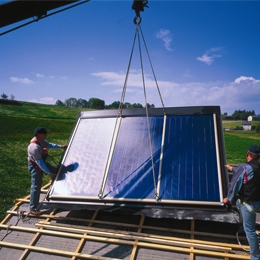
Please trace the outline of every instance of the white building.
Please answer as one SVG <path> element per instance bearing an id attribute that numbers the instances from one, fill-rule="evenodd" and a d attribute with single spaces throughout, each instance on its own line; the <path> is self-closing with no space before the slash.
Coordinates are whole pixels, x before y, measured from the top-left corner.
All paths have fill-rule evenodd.
<path id="1" fill-rule="evenodd" d="M 252 127 L 252 121 L 248 121 L 244 120 L 242 122 L 242 126 L 245 132 L 246 131 L 250 131 Z"/>

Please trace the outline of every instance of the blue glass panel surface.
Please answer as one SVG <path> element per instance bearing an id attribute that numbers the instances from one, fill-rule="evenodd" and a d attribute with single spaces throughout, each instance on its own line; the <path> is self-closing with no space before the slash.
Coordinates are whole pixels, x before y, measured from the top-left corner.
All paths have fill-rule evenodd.
<path id="1" fill-rule="evenodd" d="M 194 115 L 192 116 L 168 116 L 167 121 L 166 134 L 164 150 L 164 155 L 162 173 L 161 191 L 160 193 L 161 199 L 172 200 L 206 201 L 220 201 L 219 189 L 216 147 L 216 143 L 214 131 L 214 120 L 213 115 Z"/>
<path id="2" fill-rule="evenodd" d="M 114 153 L 105 188 L 104 197 L 111 198 L 140 199 L 145 199 L 154 198 L 155 193 L 150 145 L 147 117 L 128 117 L 122 119 L 122 121 Z M 159 116 L 155 117 L 149 117 L 150 132 L 152 148 L 155 175 L 156 183 L 158 178 L 159 161 L 161 150 L 161 145 L 163 125 L 163 116 Z"/>

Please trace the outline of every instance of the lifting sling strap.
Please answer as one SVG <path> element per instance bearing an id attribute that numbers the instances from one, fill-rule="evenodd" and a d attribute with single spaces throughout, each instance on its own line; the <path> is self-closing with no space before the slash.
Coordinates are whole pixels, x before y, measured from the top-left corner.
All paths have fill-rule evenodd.
<path id="1" fill-rule="evenodd" d="M 43 147 L 42 146 L 38 141 L 31 141 L 30 144 L 32 144 L 32 143 L 37 145 L 41 147 L 42 149 L 42 156 L 43 160 L 47 160 L 46 159 L 48 156 L 47 148 Z M 37 164 L 34 160 L 31 159 L 29 160 L 32 165 L 33 165 L 35 169 L 41 172 L 42 172 L 42 170 Z"/>

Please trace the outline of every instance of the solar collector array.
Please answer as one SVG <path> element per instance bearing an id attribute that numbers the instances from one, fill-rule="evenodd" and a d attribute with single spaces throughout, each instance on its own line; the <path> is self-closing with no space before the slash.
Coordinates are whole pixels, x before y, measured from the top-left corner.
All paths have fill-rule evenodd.
<path id="1" fill-rule="evenodd" d="M 224 166 L 224 148 L 219 107 L 187 107 L 183 108 L 166 108 L 166 112 L 162 109 L 149 109 L 148 118 L 144 109 L 128 109 L 122 111 L 122 115 L 118 116 L 118 110 L 106 111 L 99 111 L 81 112 L 71 135 L 68 148 L 61 163 L 65 165 L 77 162 L 79 166 L 75 171 L 66 173 L 63 177 L 59 176 L 54 183 L 47 196 L 47 201 L 77 202 L 82 203 L 94 202 L 103 203 L 110 202 L 118 204 L 123 203 L 141 203 L 146 204 L 153 203 L 207 205 L 220 205 L 227 187 L 227 181 Z"/>

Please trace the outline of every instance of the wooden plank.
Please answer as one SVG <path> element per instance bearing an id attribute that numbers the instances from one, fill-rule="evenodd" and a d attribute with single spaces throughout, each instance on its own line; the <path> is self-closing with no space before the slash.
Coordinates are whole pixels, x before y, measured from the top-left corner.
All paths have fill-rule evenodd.
<path id="1" fill-rule="evenodd" d="M 94 222 L 95 224 L 110 225 L 119 226 L 138 229 L 139 228 L 140 228 L 158 231 L 162 231 L 175 233 L 186 234 L 190 235 L 192 231 L 188 230 L 176 229 L 171 228 L 167 228 L 151 226 L 142 226 L 134 224 L 116 222 L 97 220 L 93 220 L 93 224 Z M 59 220 L 74 221 L 86 223 L 87 222 L 91 222 L 92 220 L 90 219 L 75 218 L 71 217 L 66 217 L 55 215 L 53 216 L 44 214 L 40 216 L 37 216 L 37 218 L 47 218 L 47 217 L 54 220 Z M 194 235 L 205 236 L 217 238 L 230 239 L 235 239 L 236 241 L 236 236 L 234 235 L 219 234 L 206 232 L 194 231 Z M 16 211 L 7 211 L 10 213 L 14 215 L 18 214 L 17 213 Z"/>
<path id="2" fill-rule="evenodd" d="M 41 234 L 41 232 L 37 231 L 35 235 L 29 244 L 29 246 L 34 246 L 40 238 Z M 30 251 L 27 247 L 20 257 L 19 260 L 25 260 L 29 254 L 30 252 Z M 55 215 L 55 209 L 52 213 L 51 211 L 51 215 Z M 48 221 L 49 219 L 50 218 L 45 219 Z M 41 227 L 40 229 L 42 229 Z"/>
<path id="3" fill-rule="evenodd" d="M 37 233 L 39 232 L 43 234 L 50 235 L 55 235 L 64 237 L 75 238 L 80 238 L 84 237 L 84 234 L 78 234 L 81 231 L 77 230 L 77 234 L 59 231 L 54 231 L 42 229 L 30 228 L 27 227 L 11 226 L 1 224 L 0 227 L 1 229 L 5 229 L 19 231 L 24 232 Z M 168 240 L 179 241 L 183 241 L 189 243 L 196 243 L 204 245 L 213 245 L 218 246 L 229 249 L 232 248 L 234 249 L 241 250 L 241 247 L 237 244 L 233 244 L 219 243 L 206 241 L 198 240 L 192 240 L 180 238 L 151 235 L 151 234 L 140 233 L 138 236 L 142 236 L 147 237 L 156 238 Z M 114 231 L 114 232 L 124 234 L 131 234 L 135 235 L 135 233 L 133 232 L 126 232 L 115 230 Z M 85 230 L 82 231 L 88 233 L 90 230 L 87 231 Z M 245 246 L 246 249 L 249 249 L 249 246 Z M 114 233 L 112 233 L 111 236 L 114 236 Z M 227 246 L 228 245 L 230 248 L 227 248 Z M 39 224 L 36 224 L 37 227 Z M 41 224 L 40 224 L 41 227 L 43 225 Z M 110 231 L 113 232 L 113 230 Z"/>
<path id="4" fill-rule="evenodd" d="M 86 226 L 75 225 L 61 224 L 59 223 L 53 224 L 50 222 L 40 222 L 35 226 L 40 226 L 45 224 L 47 225 L 51 225 L 70 228 L 75 228 L 75 232 L 81 233 L 88 228 L 88 232 L 91 233 L 91 231 L 97 232 L 101 232 L 110 233 L 108 232 L 119 234 L 126 234 L 134 236 L 136 236 L 136 232 L 125 231 L 121 231 L 110 229 L 93 228 L 93 227 L 86 228 Z M 155 238 L 168 240 L 179 241 L 184 241 L 188 243 L 190 242 L 197 243 L 201 243 L 207 245 L 216 245 L 224 247 L 228 246 L 227 245 L 227 243 L 216 242 L 210 241 L 190 239 L 181 238 L 170 236 L 162 236 L 150 234 L 142 233 L 139 234 L 139 236 Z M 228 245 L 237 250 L 241 249 L 240 245 L 236 244 L 228 244 Z"/>
<path id="5" fill-rule="evenodd" d="M 47 248 L 38 247 L 34 246 L 26 245 L 11 243 L 0 241 L 0 246 L 11 247 L 21 249 L 25 249 L 39 252 L 56 254 L 66 256 L 75 256 L 83 258 L 96 259 L 104 259 L 99 257 L 95 256 L 96 258 L 93 258 L 94 256 L 90 255 L 72 252 Z M 190 253 L 190 249 L 188 248 L 184 248 L 166 245 L 158 245 L 149 243 L 141 242 L 137 242 L 138 246 L 143 247 L 160 250 L 162 250 L 178 252 L 189 254 Z M 218 257 L 228 257 L 232 259 L 250 260 L 249 256 L 235 254 L 231 254 L 202 250 L 198 250 L 194 249 L 192 252 L 195 254 L 202 255 Z M 94 241 L 101 241 L 105 243 L 115 243 L 130 244 L 128 245 L 134 244 L 134 241 L 131 242 L 122 240 L 121 242 L 117 239 L 112 239 L 96 237 L 91 237 Z M 88 240 L 90 237 L 91 236 L 87 236 Z"/>
<path id="6" fill-rule="evenodd" d="M 53 230 L 57 230 L 61 232 L 78 233 L 82 233 L 86 232 L 92 235 L 91 240 L 93 236 L 101 238 L 102 237 L 108 238 L 109 237 L 131 241 L 128 245 L 132 245 L 136 242 L 133 240 L 138 240 L 156 244 L 165 245 L 172 245 L 184 247 L 188 247 L 188 248 L 192 246 L 197 248 L 210 250 L 223 251 L 227 250 L 231 251 L 232 248 L 225 246 L 214 245 L 214 244 L 207 245 L 202 242 L 198 242 L 194 243 L 194 241 L 186 240 L 184 241 L 180 239 L 176 240 L 165 239 L 165 238 L 154 237 L 148 234 L 142 234 L 134 232 L 130 232 L 128 233 L 110 230 L 103 231 L 86 229 L 86 226 L 84 229 L 80 229 L 74 226 L 69 225 L 69 227 L 67 227 L 62 224 L 55 225 L 49 224 L 48 225 L 44 224 L 35 224 L 40 227 Z"/>
<path id="7" fill-rule="evenodd" d="M 95 256 L 87 254 L 84 254 L 67 251 L 63 250 L 59 250 L 47 248 L 40 247 L 13 243 L 0 241 L 0 245 L 2 246 L 15 248 L 20 249 L 25 249 L 25 250 L 38 252 L 52 254 L 62 256 L 66 256 L 70 257 L 73 256 L 84 259 L 88 259 L 105 260 L 121 260 L 117 258 L 111 258 Z"/>
<path id="8" fill-rule="evenodd" d="M 136 238 L 135 240 L 135 244 L 134 244 L 130 258 L 130 260 L 134 260 L 136 256 L 137 248 L 137 244 L 138 240 Z M 142 214 L 139 224 L 140 226 L 143 226 L 144 220 L 145 220 L 145 216 L 143 215 Z M 141 233 L 142 229 L 141 227 L 139 229 L 138 227 L 137 233 Z"/>
<path id="9" fill-rule="evenodd" d="M 77 253 L 81 252 L 83 248 L 86 241 L 85 238 L 82 237 L 75 251 L 75 253 Z M 91 220 L 92 220 L 89 224 L 88 227 L 91 227 L 93 225 L 93 221 L 94 219 L 95 220 L 98 214 L 98 210 L 96 210 L 93 215 Z M 76 260 L 76 258 L 74 255 L 71 260 Z M 87 236 L 87 232 L 86 233 L 85 231 L 84 236 Z"/>
<path id="10" fill-rule="evenodd" d="M 193 239 L 194 241 L 194 237 L 195 225 L 195 220 L 191 220 L 191 237 L 190 235 L 192 241 Z M 191 252 L 190 255 L 190 260 L 194 260 L 194 254 L 195 253 Z M 192 252 L 193 251 L 194 247 L 192 246 L 191 245 L 191 250 Z"/>
<path id="11" fill-rule="evenodd" d="M 68 252 L 69 256 L 74 260 L 78 258 L 77 254 L 81 254 L 87 240 L 110 244 L 121 244 L 134 246 L 133 248 L 130 260 L 134 260 L 136 257 L 138 247 L 150 248 L 152 249 L 178 252 L 185 253 L 190 255 L 190 260 L 193 260 L 196 255 L 202 255 L 219 257 L 223 257 L 225 260 L 230 259 L 250 259 L 249 256 L 240 254 L 230 254 L 229 252 L 233 249 L 242 251 L 241 247 L 236 244 L 223 243 L 198 240 L 194 239 L 195 235 L 224 238 L 229 239 L 234 239 L 235 236 L 220 234 L 213 234 L 205 232 L 199 232 L 195 231 L 195 221 L 191 221 L 191 230 L 185 230 L 142 225 L 145 222 L 141 219 L 138 225 L 134 224 L 97 220 L 95 214 L 89 219 L 74 218 L 58 216 L 53 212 L 50 214 L 46 214 L 36 217 L 45 219 L 46 220 L 35 225 L 41 229 L 8 226 L 2 223 L 1 222 L 0 228 L 3 228 L 36 233 L 34 238 L 38 235 L 51 235 L 59 237 L 67 237 L 79 239 L 79 243 L 75 252 Z M 189 234 L 191 239 L 186 239 L 168 236 L 164 236 L 142 233 L 142 229 L 148 229 L 154 231 L 172 232 Z M 110 229 L 104 229 L 91 227 L 94 224 L 100 224 L 110 226 L 122 226 L 130 228 L 137 228 L 138 232 L 129 232 Z M 84 223 L 88 222 L 88 227 L 84 226 L 63 224 L 58 223 L 54 224 L 49 221 L 56 220 L 61 220 L 82 222 Z M 34 244 L 27 245 L 24 245 L 24 257 L 19 260 L 26 259 L 26 252 L 36 251 L 30 247 L 39 248 Z M 96 256 L 87 254 L 86 259 L 98 259 Z M 49 248 L 40 248 L 40 252 L 50 252 Z M 14 247 L 16 245 L 6 245 L 3 240 L 0 245 Z M 10 211 L 9 214 L 13 215 L 17 215 L 17 211 Z M 59 254 L 57 249 L 51 249 L 57 252 L 52 254 Z M 20 200 L 17 204 L 22 204 Z M 47 228 L 53 230 L 44 230 Z M 249 248 L 247 245 L 245 248 Z"/>
<path id="12" fill-rule="evenodd" d="M 243 260 L 249 259 L 249 256 L 234 254 L 230 254 L 218 252 L 214 252 L 205 250 L 191 250 L 187 248 L 176 247 L 171 245 L 154 245 L 151 243 L 143 242 L 139 242 L 138 241 L 137 246 L 151 248 L 161 250 L 173 251 L 185 253 L 189 253 L 191 252 L 195 254 L 206 255 L 216 256 L 221 257 L 219 256 L 240 259 L 245 259 Z M 65 232 L 61 232 L 55 231 L 33 229 L 24 228 L 15 226 L 12 226 L 8 228 L 14 230 L 23 230 L 26 232 L 40 232 L 44 234 L 59 236 L 78 238 L 82 238 L 82 236 L 86 238 L 91 240 L 96 241 L 107 243 L 115 243 L 132 245 L 136 244 L 135 241 L 130 241 L 119 239 L 104 238 L 96 236 L 87 236 Z M 0 245 L 4 246 L 8 246 L 7 245 L 1 242 L 0 241 Z M 30 246 L 23 245 L 26 249 L 27 248 L 31 249 Z M 1 228 L 5 227 L 6 228 L 9 226 L 5 225 L 1 225 Z M 72 254 L 76 252 L 71 252 L 72 256 L 75 256 Z M 12 246 L 15 247 L 15 244 Z M 140 235 L 142 234 L 138 234 L 138 236 Z"/>

